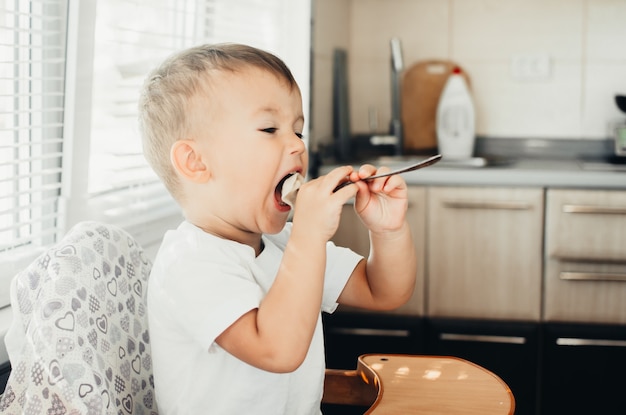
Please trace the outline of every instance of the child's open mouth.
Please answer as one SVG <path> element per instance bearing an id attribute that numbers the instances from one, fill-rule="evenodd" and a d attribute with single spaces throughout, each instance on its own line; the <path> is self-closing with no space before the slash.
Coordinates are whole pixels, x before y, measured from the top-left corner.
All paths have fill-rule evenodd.
<path id="1" fill-rule="evenodd" d="M 303 184 L 304 180 L 303 176 L 299 173 L 295 172 L 287 175 L 280 181 L 276 187 L 275 192 L 275 196 L 277 203 L 281 206 L 288 206 L 293 207 L 295 203 L 297 192 L 301 185 Z"/>

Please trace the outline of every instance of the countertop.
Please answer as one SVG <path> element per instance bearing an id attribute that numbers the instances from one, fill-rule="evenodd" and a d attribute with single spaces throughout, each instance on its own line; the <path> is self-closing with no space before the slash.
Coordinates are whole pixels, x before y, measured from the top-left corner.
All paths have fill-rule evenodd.
<path id="1" fill-rule="evenodd" d="M 610 165 L 603 163 L 592 163 L 573 160 L 549 160 L 528 159 L 514 161 L 506 165 L 487 167 L 453 167 L 436 165 L 402 175 L 409 185 L 426 185 L 451 186 L 455 185 L 472 186 L 539 187 L 562 188 L 593 189 L 611 189 L 622 190 L 626 189 L 626 166 Z M 320 167 L 320 174 L 325 174 L 337 165 L 328 165 Z M 401 166 L 394 164 L 391 168 Z"/>
<path id="2" fill-rule="evenodd" d="M 606 160 L 606 149 L 611 143 L 606 141 L 562 140 L 529 140 L 479 139 L 477 147 L 477 154 L 491 154 L 484 157 L 488 162 L 486 167 L 470 167 L 459 165 L 446 165 L 446 159 L 433 166 L 407 173 L 403 176 L 409 185 L 464 186 L 546 187 L 559 188 L 626 190 L 626 164 L 612 164 L 601 160 Z M 341 164 L 326 161 L 319 166 L 317 173 L 322 176 Z M 406 160 L 402 162 L 394 161 L 390 163 L 372 163 L 379 167 L 385 164 L 394 169 L 410 163 Z M 358 168 L 362 162 L 355 163 L 348 163 Z M 424 158 L 427 156 L 415 156 L 414 158 Z M 488 161 L 495 161 L 492 166 Z"/>

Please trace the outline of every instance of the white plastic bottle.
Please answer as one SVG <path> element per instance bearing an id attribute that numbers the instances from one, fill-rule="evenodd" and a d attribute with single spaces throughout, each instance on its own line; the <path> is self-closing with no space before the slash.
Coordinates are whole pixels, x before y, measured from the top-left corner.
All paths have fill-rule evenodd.
<path id="1" fill-rule="evenodd" d="M 444 159 L 458 160 L 471 158 L 473 154 L 475 138 L 475 111 L 473 102 L 467 85 L 459 67 L 455 67 L 446 82 L 438 103 L 436 119 L 437 138 L 439 150 Z"/>

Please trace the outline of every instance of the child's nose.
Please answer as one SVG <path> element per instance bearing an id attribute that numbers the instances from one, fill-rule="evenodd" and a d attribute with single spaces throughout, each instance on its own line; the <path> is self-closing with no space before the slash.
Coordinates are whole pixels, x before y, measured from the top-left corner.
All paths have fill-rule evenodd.
<path id="1" fill-rule="evenodd" d="M 294 134 L 292 139 L 290 141 L 290 152 L 294 154 L 303 153 L 306 151 L 306 147 L 305 143 L 303 139 Z"/>

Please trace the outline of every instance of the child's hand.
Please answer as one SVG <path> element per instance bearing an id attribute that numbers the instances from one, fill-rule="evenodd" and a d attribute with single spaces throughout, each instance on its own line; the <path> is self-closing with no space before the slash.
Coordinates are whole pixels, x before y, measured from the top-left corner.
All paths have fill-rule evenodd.
<path id="1" fill-rule="evenodd" d="M 343 205 L 356 194 L 358 188 L 354 186 L 347 186 L 335 192 L 333 190 L 349 176 L 355 173 L 350 165 L 336 168 L 326 175 L 317 178 L 302 185 L 298 191 L 297 201 L 294 212 L 293 221 L 294 227 L 292 232 L 307 231 L 310 238 L 319 237 L 323 238 L 325 242 L 331 239 L 337 230 Z"/>
<path id="2" fill-rule="evenodd" d="M 350 179 L 358 189 L 355 202 L 355 210 L 368 229 L 374 232 L 394 231 L 399 229 L 403 224 L 408 206 L 408 191 L 406 183 L 400 175 L 394 175 L 368 181 L 359 180 L 373 175 L 390 171 L 385 166 L 377 170 L 373 165 L 362 165 L 358 172 L 351 172 Z"/>

